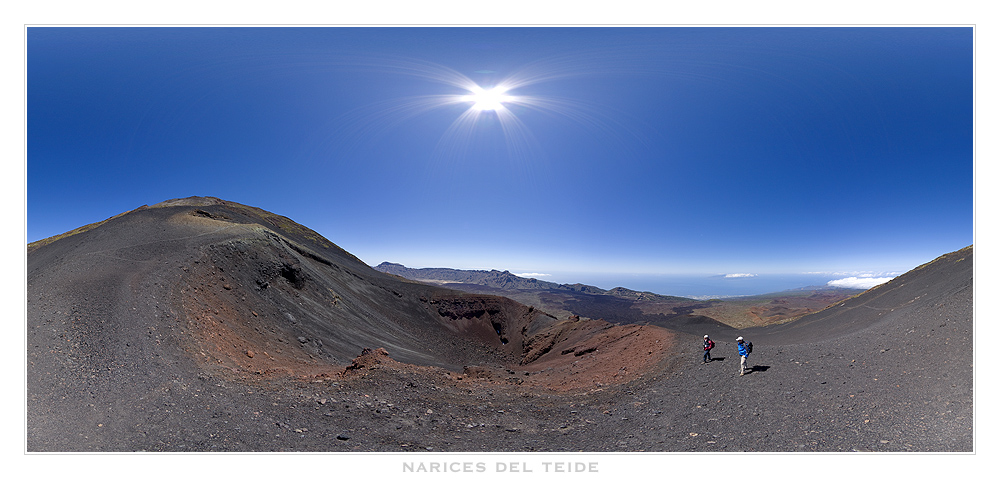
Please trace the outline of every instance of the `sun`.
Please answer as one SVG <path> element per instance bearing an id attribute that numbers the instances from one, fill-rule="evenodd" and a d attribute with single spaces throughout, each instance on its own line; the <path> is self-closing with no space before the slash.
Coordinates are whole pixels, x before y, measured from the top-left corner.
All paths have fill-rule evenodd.
<path id="1" fill-rule="evenodd" d="M 499 86 L 487 89 L 477 86 L 475 86 L 469 89 L 471 94 L 465 96 L 465 100 L 473 103 L 472 108 L 476 110 L 483 111 L 500 110 L 505 108 L 503 103 L 508 102 L 514 99 L 506 94 L 507 88 Z"/>

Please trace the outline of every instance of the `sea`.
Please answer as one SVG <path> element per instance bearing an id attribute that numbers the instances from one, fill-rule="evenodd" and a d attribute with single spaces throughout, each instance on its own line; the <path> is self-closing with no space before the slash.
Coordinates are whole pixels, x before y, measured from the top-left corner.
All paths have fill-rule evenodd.
<path id="1" fill-rule="evenodd" d="M 826 287 L 831 281 L 844 279 L 846 275 L 833 275 L 820 273 L 802 274 L 709 275 L 623 274 L 591 273 L 554 273 L 546 276 L 533 276 L 540 280 L 564 284 L 580 283 L 607 289 L 618 287 L 664 295 L 677 296 L 699 299 L 725 298 L 766 294 L 810 287 Z"/>

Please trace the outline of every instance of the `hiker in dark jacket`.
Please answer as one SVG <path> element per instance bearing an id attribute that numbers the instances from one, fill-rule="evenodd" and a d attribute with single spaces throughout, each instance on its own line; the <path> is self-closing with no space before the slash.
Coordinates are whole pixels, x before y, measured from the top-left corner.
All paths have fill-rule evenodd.
<path id="1" fill-rule="evenodd" d="M 703 363 L 708 363 L 712 360 L 710 352 L 715 346 L 713 341 L 709 337 L 709 335 L 704 335 L 704 346 Z"/>
<path id="2" fill-rule="evenodd" d="M 750 352 L 750 347 L 744 341 L 744 339 L 741 335 L 737 340 L 738 351 L 740 356 L 740 376 L 744 375 L 746 371 L 750 369 L 748 359 Z"/>

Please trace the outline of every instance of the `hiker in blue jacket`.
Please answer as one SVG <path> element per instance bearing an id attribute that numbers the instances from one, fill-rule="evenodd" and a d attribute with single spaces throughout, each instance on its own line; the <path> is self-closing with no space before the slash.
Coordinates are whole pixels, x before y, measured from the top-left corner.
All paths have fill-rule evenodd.
<path id="1" fill-rule="evenodd" d="M 746 371 L 750 369 L 748 360 L 750 352 L 750 346 L 744 342 L 744 339 L 741 335 L 737 340 L 738 351 L 740 356 L 740 376 L 744 375 Z"/>

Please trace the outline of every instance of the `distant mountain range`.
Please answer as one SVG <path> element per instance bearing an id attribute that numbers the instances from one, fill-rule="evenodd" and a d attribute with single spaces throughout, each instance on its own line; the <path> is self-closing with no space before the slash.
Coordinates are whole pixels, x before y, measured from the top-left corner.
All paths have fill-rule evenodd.
<path id="1" fill-rule="evenodd" d="M 691 298 L 656 294 L 651 292 L 641 292 L 619 287 L 608 290 L 589 285 L 579 284 L 560 284 L 517 276 L 507 271 L 463 270 L 444 268 L 429 268 L 413 269 L 397 263 L 383 262 L 374 268 L 379 271 L 418 281 L 442 284 L 453 283 L 472 284 L 505 290 L 550 290 L 582 293 L 594 295 L 608 295 L 627 299 L 645 301 L 692 301 Z"/>
<path id="2" fill-rule="evenodd" d="M 380 273 L 318 233 L 281 215 L 212 197 L 191 197 L 145 206 L 28 246 L 25 281 L 25 449 L 34 452 L 385 451 L 412 454 L 421 451 L 828 451 L 917 452 L 972 451 L 974 439 L 973 247 L 947 254 L 869 290 L 790 291 L 762 296 L 706 301 L 532 280 L 501 271 L 425 270 L 441 286 L 403 278 L 421 271 L 381 264 L 397 274 Z M 739 379 L 735 339 L 743 335 L 757 343 L 748 378 Z M 702 336 L 713 336 L 719 347 L 707 364 L 702 361 Z M 623 418 L 641 424 L 622 442 Z M 481 284 L 449 282 L 456 279 L 537 289 L 505 289 Z M 768 434 L 747 434 L 745 424 L 753 424 Z M 733 399 L 737 390 L 753 391 Z M 732 420 L 702 421 L 709 416 Z"/>
<path id="3" fill-rule="evenodd" d="M 409 268 L 399 263 L 383 262 L 373 269 L 410 280 L 437 285 L 472 293 L 500 295 L 540 309 L 560 317 L 578 317 L 604 320 L 622 324 L 654 324 L 676 329 L 686 324 L 696 328 L 711 328 L 722 325 L 739 328 L 784 322 L 818 311 L 832 304 L 858 294 L 860 290 L 823 286 L 807 287 L 761 295 L 713 299 L 680 297 L 639 291 L 618 287 L 608 290 L 585 284 L 561 284 L 517 276 L 507 271 L 462 270 L 445 268 Z"/>

